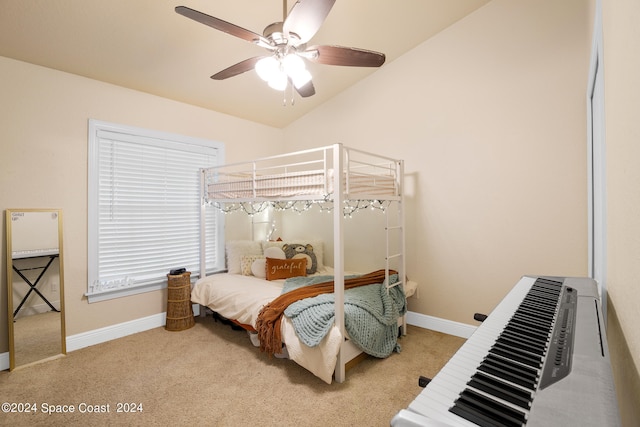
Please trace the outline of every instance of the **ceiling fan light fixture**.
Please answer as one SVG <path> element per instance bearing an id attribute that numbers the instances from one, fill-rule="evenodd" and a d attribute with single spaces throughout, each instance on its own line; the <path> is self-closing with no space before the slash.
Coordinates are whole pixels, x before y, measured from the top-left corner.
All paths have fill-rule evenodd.
<path id="1" fill-rule="evenodd" d="M 282 61 L 284 69 L 288 73 L 296 73 L 306 68 L 304 61 L 302 58 L 295 54 L 290 53 L 283 57 Z"/>
<path id="2" fill-rule="evenodd" d="M 288 84 L 288 78 L 287 74 L 283 71 L 279 70 L 278 72 L 274 73 L 268 81 L 268 86 L 278 91 L 284 91 Z"/>
<path id="3" fill-rule="evenodd" d="M 297 89 L 301 88 L 311 81 L 312 77 L 310 72 L 306 69 L 302 69 L 293 74 L 289 74 L 290 77 L 294 85 Z"/>
<path id="4" fill-rule="evenodd" d="M 311 80 L 311 73 L 307 70 L 303 59 L 297 55 L 290 53 L 285 56 L 282 60 L 283 69 L 286 73 L 291 79 L 293 83 L 296 88 L 300 88 L 306 84 Z"/>
<path id="5" fill-rule="evenodd" d="M 269 82 L 274 76 L 280 72 L 280 64 L 278 60 L 273 56 L 269 56 L 261 59 L 255 64 L 255 70 L 259 77 L 263 80 Z"/>

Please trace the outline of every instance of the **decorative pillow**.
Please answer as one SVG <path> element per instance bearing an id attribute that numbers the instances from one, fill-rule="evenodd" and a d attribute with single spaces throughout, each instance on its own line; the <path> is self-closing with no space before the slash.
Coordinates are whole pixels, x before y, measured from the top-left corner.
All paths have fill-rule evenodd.
<path id="1" fill-rule="evenodd" d="M 252 263 L 251 267 L 251 271 L 255 277 L 259 278 L 266 279 L 266 258 L 261 258 L 257 259 Z"/>
<path id="2" fill-rule="evenodd" d="M 311 245 L 313 249 L 313 254 L 315 254 L 316 262 L 316 269 L 313 268 L 313 260 L 311 255 L 305 254 L 307 259 L 307 274 L 313 274 L 324 270 L 323 255 L 323 243 L 321 240 L 303 239 L 297 239 L 295 240 L 262 242 L 263 250 L 266 250 L 267 248 L 276 246 L 282 248 L 286 245 L 294 245 L 292 246 L 303 245 L 306 249 L 307 245 Z"/>
<path id="3" fill-rule="evenodd" d="M 306 276 L 306 264 L 307 260 L 306 258 L 290 259 L 280 259 L 266 258 L 266 279 L 269 280 L 283 279 L 301 276 Z"/>
<path id="4" fill-rule="evenodd" d="M 310 244 L 302 244 L 295 243 L 291 244 L 284 244 L 282 248 L 285 254 L 287 259 L 294 259 L 303 258 L 307 259 L 307 267 L 306 274 L 314 274 L 317 270 L 317 258 L 314 252 L 313 246 Z"/>
<path id="5" fill-rule="evenodd" d="M 269 258 L 280 259 L 286 259 L 287 257 L 283 249 L 279 247 L 275 246 L 273 247 L 269 247 L 265 249 L 264 250 L 264 256 Z"/>
<path id="6" fill-rule="evenodd" d="M 226 243 L 226 253 L 227 269 L 229 273 L 238 274 L 242 273 L 241 264 L 241 257 L 244 255 L 262 255 L 262 244 L 258 241 L 239 240 L 237 241 L 230 241 Z"/>
<path id="7" fill-rule="evenodd" d="M 241 274 L 244 275 L 252 275 L 252 271 L 251 269 L 252 265 L 256 260 L 261 258 L 265 258 L 264 255 L 242 255 L 241 258 Z"/>

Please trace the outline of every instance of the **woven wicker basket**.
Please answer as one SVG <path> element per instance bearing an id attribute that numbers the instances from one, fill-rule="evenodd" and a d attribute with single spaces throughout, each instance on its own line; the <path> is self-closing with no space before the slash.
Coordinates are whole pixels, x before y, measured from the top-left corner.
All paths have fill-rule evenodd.
<path id="1" fill-rule="evenodd" d="M 165 329 L 169 331 L 180 331 L 188 329 L 194 326 L 195 321 L 190 298 L 191 293 L 190 272 L 186 272 L 179 275 L 167 275 L 168 282 L 167 312 Z"/>

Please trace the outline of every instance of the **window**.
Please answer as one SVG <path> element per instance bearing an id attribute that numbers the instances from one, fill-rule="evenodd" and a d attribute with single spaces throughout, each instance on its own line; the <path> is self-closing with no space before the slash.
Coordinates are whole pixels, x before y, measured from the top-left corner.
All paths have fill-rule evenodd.
<path id="1" fill-rule="evenodd" d="M 222 163 L 224 155 L 223 145 L 219 143 L 90 120 L 89 124 L 88 243 L 88 299 L 92 302 L 166 288 L 166 275 L 171 269 L 183 267 L 192 272 L 191 278 L 199 277 L 201 233 L 206 232 L 204 252 L 207 268 L 211 271 L 224 268 L 223 216 L 215 209 L 201 209 L 200 169 Z M 201 229 L 201 214 L 204 218 L 206 231 Z"/>

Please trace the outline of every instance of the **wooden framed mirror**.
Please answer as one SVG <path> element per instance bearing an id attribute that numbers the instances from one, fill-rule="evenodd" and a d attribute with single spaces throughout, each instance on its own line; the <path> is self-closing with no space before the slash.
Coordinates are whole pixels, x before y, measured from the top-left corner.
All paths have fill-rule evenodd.
<path id="1" fill-rule="evenodd" d="M 64 305 L 63 240 L 62 211 L 58 209 L 8 209 L 6 213 L 6 225 L 8 316 L 10 370 L 58 357 L 66 354 L 66 343 Z"/>

